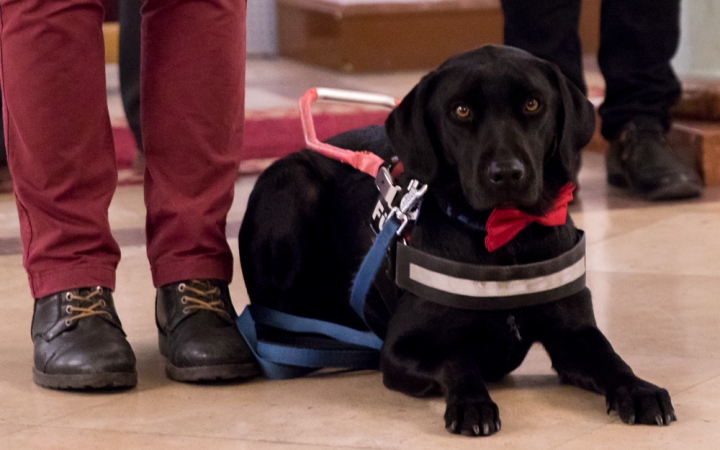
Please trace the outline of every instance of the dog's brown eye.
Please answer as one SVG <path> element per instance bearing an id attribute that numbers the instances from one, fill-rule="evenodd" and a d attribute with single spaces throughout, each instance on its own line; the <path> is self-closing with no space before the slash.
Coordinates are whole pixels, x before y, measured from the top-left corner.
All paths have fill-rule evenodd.
<path id="1" fill-rule="evenodd" d="M 469 118 L 471 114 L 471 109 L 466 105 L 462 104 L 455 107 L 454 112 L 455 116 L 459 118 L 460 119 L 467 119 Z"/>
<path id="2" fill-rule="evenodd" d="M 539 107 L 539 103 L 536 99 L 532 98 L 527 100 L 524 106 L 525 111 L 528 112 L 532 112 L 536 111 Z"/>

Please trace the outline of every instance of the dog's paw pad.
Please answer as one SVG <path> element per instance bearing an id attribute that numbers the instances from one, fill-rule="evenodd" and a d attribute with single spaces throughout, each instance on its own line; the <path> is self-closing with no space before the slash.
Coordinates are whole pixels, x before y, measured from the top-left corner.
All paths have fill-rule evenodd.
<path id="1" fill-rule="evenodd" d="M 445 415 L 446 428 L 448 432 L 458 434 L 475 437 L 480 436 L 488 436 L 500 430 L 501 426 L 498 407 L 494 402 L 487 400 L 488 401 L 467 402 L 448 404 Z"/>
<path id="2" fill-rule="evenodd" d="M 616 411 L 623 422 L 631 425 L 636 423 L 653 425 L 666 426 L 677 419 L 668 392 L 664 389 L 642 380 L 635 380 L 629 383 L 622 385 L 609 394 L 606 399 L 609 413 L 612 410 Z"/>

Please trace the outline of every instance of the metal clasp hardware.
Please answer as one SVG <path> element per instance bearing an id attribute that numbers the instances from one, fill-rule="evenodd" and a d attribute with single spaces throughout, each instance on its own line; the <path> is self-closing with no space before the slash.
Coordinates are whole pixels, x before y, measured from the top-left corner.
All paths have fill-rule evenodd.
<path id="1" fill-rule="evenodd" d="M 375 183 L 381 195 L 384 199 L 387 205 L 392 205 L 397 193 L 403 189 L 399 186 L 394 184 L 394 181 L 390 171 L 386 166 L 381 166 L 378 171 L 375 181 Z"/>
<path id="2" fill-rule="evenodd" d="M 412 180 L 409 185 L 407 194 L 401 199 L 400 207 L 393 207 L 389 214 L 394 214 L 401 220 L 401 224 L 396 233 L 399 237 L 409 221 L 416 221 L 419 214 L 419 206 L 428 187 L 426 183 L 420 187 L 420 183 L 416 180 Z"/>

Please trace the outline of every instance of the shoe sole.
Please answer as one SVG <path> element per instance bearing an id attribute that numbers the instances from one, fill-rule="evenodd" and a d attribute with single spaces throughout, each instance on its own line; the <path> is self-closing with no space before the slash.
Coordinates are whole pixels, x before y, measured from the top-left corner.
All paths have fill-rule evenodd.
<path id="1" fill-rule="evenodd" d="M 90 374 L 48 374 L 33 368 L 33 378 L 35 383 L 40 386 L 46 388 L 64 390 L 78 390 L 111 389 L 130 388 L 136 386 L 137 382 L 137 372 L 121 372 Z"/>
<path id="2" fill-rule="evenodd" d="M 218 365 L 186 367 L 179 367 L 175 366 L 166 360 L 166 373 L 169 378 L 177 381 L 186 382 L 217 381 L 250 378 L 257 376 L 259 373 L 259 369 L 256 363 L 252 362 L 248 363 Z"/>
<path id="3" fill-rule="evenodd" d="M 622 174 L 612 174 L 608 173 L 607 178 L 608 184 L 617 188 L 628 189 L 638 193 L 646 199 L 652 201 L 665 201 L 686 199 L 699 197 L 702 193 L 702 188 L 698 188 L 694 183 L 677 183 L 663 187 L 647 193 L 641 193 L 633 189 L 627 179 Z"/>
<path id="4" fill-rule="evenodd" d="M 260 372 L 258 365 L 255 361 L 229 364 L 223 364 L 203 366 L 179 367 L 172 364 L 167 356 L 167 337 L 158 331 L 160 354 L 166 358 L 166 364 L 165 369 L 167 377 L 176 381 L 188 382 L 216 381 L 249 378 L 257 376 Z"/>
<path id="5" fill-rule="evenodd" d="M 678 200 L 682 199 L 695 198 L 701 196 L 702 190 L 692 184 L 680 183 L 658 189 L 644 195 L 646 199 L 655 201 L 672 200 Z"/>

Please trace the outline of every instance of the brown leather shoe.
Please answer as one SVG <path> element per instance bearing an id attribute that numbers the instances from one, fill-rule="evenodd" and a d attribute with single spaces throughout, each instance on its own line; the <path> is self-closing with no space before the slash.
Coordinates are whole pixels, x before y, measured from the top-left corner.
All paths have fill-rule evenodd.
<path id="1" fill-rule="evenodd" d="M 166 373 L 169 378 L 179 381 L 204 381 L 253 377 L 258 374 L 258 367 L 252 354 L 239 332 L 235 324 L 237 316 L 231 301 L 227 283 L 219 280 L 188 280 L 163 286 L 157 291 L 156 304 L 156 320 L 159 332 L 159 345 L 161 353 L 167 358 Z"/>
<path id="2" fill-rule="evenodd" d="M 43 387 L 57 389 L 86 389 L 131 387 L 137 384 L 137 373 L 135 369 L 135 356 L 128 342 L 115 309 L 111 291 L 100 286 L 62 291 L 36 300 L 31 330 L 34 347 L 34 382 Z"/>

